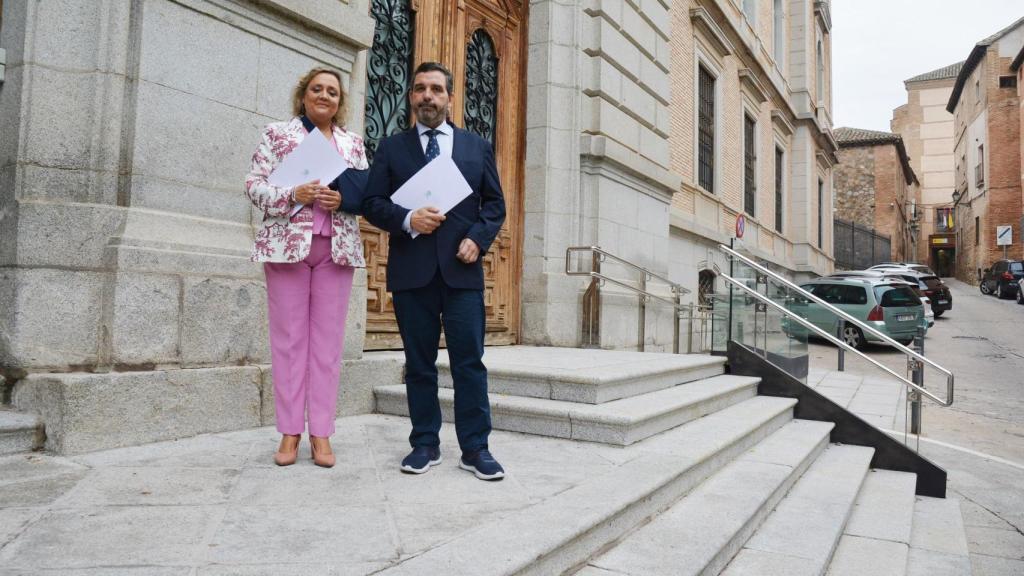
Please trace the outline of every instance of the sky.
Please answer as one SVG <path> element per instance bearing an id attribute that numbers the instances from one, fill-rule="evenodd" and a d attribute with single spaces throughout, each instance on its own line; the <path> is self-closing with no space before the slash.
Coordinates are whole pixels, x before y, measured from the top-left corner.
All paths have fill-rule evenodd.
<path id="1" fill-rule="evenodd" d="M 1024 16 L 1024 0 L 833 0 L 831 4 L 832 26 L 833 126 L 889 131 L 893 109 L 907 102 L 903 81 L 911 77 L 964 60 L 978 41 L 1002 29 Z"/>

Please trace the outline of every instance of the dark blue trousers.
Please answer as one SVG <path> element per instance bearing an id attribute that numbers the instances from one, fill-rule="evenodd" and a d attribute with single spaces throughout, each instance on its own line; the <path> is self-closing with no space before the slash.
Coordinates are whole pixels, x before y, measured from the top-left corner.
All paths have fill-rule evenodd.
<path id="1" fill-rule="evenodd" d="M 454 413 L 457 437 L 463 453 L 487 448 L 491 428 L 490 409 L 487 394 L 487 372 L 483 363 L 485 318 L 482 290 L 453 289 L 445 284 L 439 270 L 428 285 L 416 289 L 393 292 L 392 298 L 406 357 L 405 379 L 412 430 L 409 439 L 412 446 L 438 446 L 442 417 L 439 401 L 436 362 L 442 325 L 444 330 L 454 383 Z"/>

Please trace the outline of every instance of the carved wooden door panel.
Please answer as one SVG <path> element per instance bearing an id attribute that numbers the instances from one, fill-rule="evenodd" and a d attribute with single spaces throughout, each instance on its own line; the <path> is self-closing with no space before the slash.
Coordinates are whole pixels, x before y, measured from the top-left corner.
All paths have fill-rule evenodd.
<path id="1" fill-rule="evenodd" d="M 519 338 L 521 252 L 523 216 L 522 201 L 525 130 L 525 7 L 521 0 L 410 0 L 372 0 L 371 10 L 378 21 L 373 46 L 367 60 L 366 136 L 370 152 L 380 138 L 409 127 L 411 119 L 406 97 L 411 81 L 411 71 L 419 61 L 436 60 L 450 67 L 455 80 L 451 117 L 456 125 L 480 135 L 493 144 L 508 212 L 503 228 L 484 260 L 487 344 L 515 344 Z M 366 350 L 402 347 L 386 282 L 387 235 L 364 222 L 361 227 L 368 268 L 367 327 Z"/>

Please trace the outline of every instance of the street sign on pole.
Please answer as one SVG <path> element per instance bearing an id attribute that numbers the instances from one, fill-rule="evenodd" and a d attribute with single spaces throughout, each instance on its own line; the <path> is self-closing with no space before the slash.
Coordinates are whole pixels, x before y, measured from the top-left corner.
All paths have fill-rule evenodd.
<path id="1" fill-rule="evenodd" d="M 1012 245 L 1012 225 L 998 225 L 996 228 L 996 234 L 997 246 L 1007 246 Z"/>
<path id="2" fill-rule="evenodd" d="M 745 225 L 746 219 L 744 214 L 742 213 L 737 215 L 735 226 L 735 237 L 742 240 L 744 233 L 745 229 Z"/>

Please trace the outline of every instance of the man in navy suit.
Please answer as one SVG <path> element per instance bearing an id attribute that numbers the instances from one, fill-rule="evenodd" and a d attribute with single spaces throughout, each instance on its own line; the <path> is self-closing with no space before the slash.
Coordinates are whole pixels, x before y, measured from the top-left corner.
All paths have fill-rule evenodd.
<path id="1" fill-rule="evenodd" d="M 418 474 L 441 462 L 439 433 L 442 417 L 438 397 L 436 361 L 442 325 L 445 333 L 454 384 L 454 409 L 456 432 L 462 453 L 460 467 L 487 481 L 504 478 L 504 470 L 487 449 L 491 426 L 486 369 L 483 362 L 485 324 L 482 258 L 496 237 L 505 218 L 505 206 L 491 143 L 446 121 L 453 86 L 451 74 L 441 63 L 425 62 L 416 67 L 409 99 L 417 120 L 414 128 L 379 141 L 362 204 L 364 218 L 390 234 L 386 287 L 391 293 L 406 357 L 405 379 L 412 430 L 410 435 L 411 453 L 402 461 L 401 471 Z M 440 156 L 451 156 L 473 193 L 446 214 L 431 206 L 411 211 L 392 202 L 390 196 L 428 162 Z M 414 239 L 411 230 L 420 234 Z"/>

